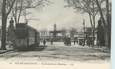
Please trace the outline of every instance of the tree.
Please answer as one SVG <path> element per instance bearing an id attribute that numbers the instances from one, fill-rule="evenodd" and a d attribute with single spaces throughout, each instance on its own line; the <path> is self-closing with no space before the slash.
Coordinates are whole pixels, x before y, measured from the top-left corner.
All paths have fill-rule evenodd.
<path id="1" fill-rule="evenodd" d="M 69 5 L 69 7 L 74 7 L 74 9 L 76 9 L 82 12 L 83 13 L 87 13 L 89 17 L 91 26 L 93 30 L 92 33 L 93 33 L 93 37 L 95 37 L 95 30 L 96 26 L 95 28 L 96 23 L 95 25 L 96 21 L 95 22 L 96 18 L 95 20 L 96 16 L 97 15 L 98 15 L 99 10 L 97 4 L 95 0 L 66 0 Z M 106 1 L 104 0 L 99 0 L 98 3 L 100 5 L 101 5 Z M 100 10 L 104 11 L 103 10 L 104 8 Z M 93 42 L 94 44 L 94 40 L 93 38 Z"/>
<path id="2" fill-rule="evenodd" d="M 106 45 L 110 47 L 111 33 L 110 35 L 111 31 L 110 33 L 111 29 L 111 1 L 109 0 L 66 0 L 69 5 L 69 7 L 73 7 L 78 10 L 82 11 L 86 13 L 88 13 L 90 21 L 93 31 L 94 29 L 93 33 L 95 30 L 95 18 L 99 11 L 100 18 L 101 16 L 102 21 L 105 31 L 106 35 L 105 33 L 104 37 L 105 35 Z M 107 15 L 104 15 L 105 14 Z"/>
<path id="3" fill-rule="evenodd" d="M 76 9 L 82 12 L 83 13 L 87 13 L 89 17 L 91 26 L 93 30 L 92 34 L 93 32 L 93 36 L 95 36 L 95 19 L 98 12 L 98 9 L 94 0 L 67 0 L 67 1 L 70 7 L 71 6 L 75 8 L 73 9 Z M 93 38 L 93 40 L 94 40 L 94 39 Z"/>
<path id="4" fill-rule="evenodd" d="M 19 23 L 20 18 L 23 8 L 23 2 L 25 1 L 21 0 L 16 0 L 16 1 L 12 10 L 12 14 L 14 18 L 15 22 L 15 23 Z"/>
<path id="5" fill-rule="evenodd" d="M 106 44 L 110 50 L 111 44 L 111 4 L 110 0 L 106 0 L 105 3 L 106 1 L 106 11 L 105 9 L 106 13 L 106 18 L 104 18 L 104 17 L 101 5 L 99 4 L 99 0 L 95 0 L 98 7 L 101 18 L 103 22 L 102 21 L 104 28 L 105 32 L 104 30 L 105 34 L 105 38 Z"/>
<path id="6" fill-rule="evenodd" d="M 6 49 L 5 45 L 6 47 L 6 28 L 8 15 L 9 15 L 15 2 L 15 0 L 3 0 L 2 3 L 2 34 L 1 45 L 1 49 L 5 50 Z"/>
<path id="7" fill-rule="evenodd" d="M 92 28 L 95 28 L 95 18 L 98 13 L 98 8 L 95 2 L 95 0 L 66 0 L 69 5 L 67 6 L 71 7 L 75 7 L 73 8 L 75 9 L 82 12 L 83 13 L 81 14 L 86 13 L 90 16 L 89 17 Z M 105 1 L 103 0 L 101 0 L 100 3 L 101 4 Z"/>
<path id="8" fill-rule="evenodd" d="M 28 12 L 25 10 L 32 8 L 37 8 L 37 7 L 41 8 L 45 6 L 47 3 L 47 5 L 51 2 L 47 0 L 16 0 L 16 2 L 13 8 L 12 13 L 13 18 L 14 16 L 15 22 L 15 23 L 19 23 L 21 15 L 22 16 L 26 17 L 25 18 L 25 20 L 27 20 L 26 15 L 30 14 L 32 14 Z"/>

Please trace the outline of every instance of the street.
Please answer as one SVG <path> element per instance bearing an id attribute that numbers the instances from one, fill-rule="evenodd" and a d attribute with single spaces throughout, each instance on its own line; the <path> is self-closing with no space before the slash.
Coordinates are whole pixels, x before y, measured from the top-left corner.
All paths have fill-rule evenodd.
<path id="1" fill-rule="evenodd" d="M 110 53 L 106 52 L 103 52 L 103 50 L 99 48 L 90 48 L 87 46 L 80 46 L 76 44 L 77 45 L 72 44 L 71 46 L 66 46 L 62 43 L 64 42 L 56 42 L 52 44 L 54 45 L 50 45 L 49 41 L 46 46 L 42 46 L 42 42 L 41 45 L 41 46 L 36 48 L 36 49 L 25 51 L 10 51 L 6 53 L 2 54 L 0 54 L 0 61 L 12 62 L 23 61 L 28 61 L 29 59 L 29 62 L 33 61 L 37 61 L 35 62 L 40 61 L 67 61 L 82 62 L 106 62 L 110 61 Z"/>

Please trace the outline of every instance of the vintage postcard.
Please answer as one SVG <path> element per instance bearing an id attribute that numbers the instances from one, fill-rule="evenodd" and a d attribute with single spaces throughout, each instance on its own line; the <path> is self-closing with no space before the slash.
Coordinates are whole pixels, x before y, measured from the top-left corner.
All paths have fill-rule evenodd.
<path id="1" fill-rule="evenodd" d="M 14 69 L 12 68 L 19 69 L 26 69 L 24 68 L 33 69 L 111 69 L 111 35 L 112 5 L 112 1 L 110 0 L 0 0 L 0 31 L 0 69 Z"/>

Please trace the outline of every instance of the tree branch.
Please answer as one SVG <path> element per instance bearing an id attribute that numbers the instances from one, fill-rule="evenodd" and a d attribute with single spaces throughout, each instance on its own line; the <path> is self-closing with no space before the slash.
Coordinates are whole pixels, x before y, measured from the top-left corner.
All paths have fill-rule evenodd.
<path id="1" fill-rule="evenodd" d="M 9 9 L 7 13 L 7 17 L 8 16 L 12 9 L 15 2 L 15 0 L 13 0 Z"/>

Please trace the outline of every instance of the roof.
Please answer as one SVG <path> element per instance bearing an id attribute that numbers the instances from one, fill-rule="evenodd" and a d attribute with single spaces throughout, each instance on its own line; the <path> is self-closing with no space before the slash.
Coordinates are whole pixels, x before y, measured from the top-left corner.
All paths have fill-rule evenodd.
<path id="1" fill-rule="evenodd" d="M 15 25 L 17 26 L 15 27 L 21 27 L 19 28 L 23 27 L 21 28 L 27 28 L 38 32 L 36 29 L 30 26 L 25 23 L 19 23 Z"/>

